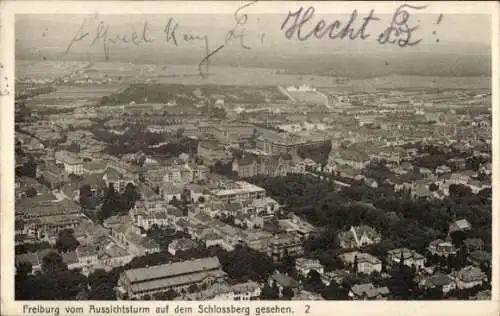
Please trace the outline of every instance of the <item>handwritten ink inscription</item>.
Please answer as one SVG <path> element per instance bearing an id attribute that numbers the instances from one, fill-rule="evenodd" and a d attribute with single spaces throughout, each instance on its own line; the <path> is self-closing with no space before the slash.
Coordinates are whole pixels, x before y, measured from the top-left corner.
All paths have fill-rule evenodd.
<path id="1" fill-rule="evenodd" d="M 234 14 L 234 22 L 232 26 L 225 34 L 224 42 L 213 49 L 210 48 L 208 35 L 204 34 L 196 34 L 189 32 L 179 32 L 180 24 L 172 17 L 168 17 L 161 37 L 165 42 L 170 43 L 176 47 L 186 43 L 201 42 L 204 50 L 203 57 L 198 66 L 200 76 L 206 78 L 209 74 L 209 59 L 219 52 L 227 45 L 233 42 L 237 42 L 240 46 L 246 50 L 252 49 L 247 43 L 246 25 L 248 20 L 248 15 L 242 11 L 248 7 L 253 5 L 258 1 L 253 1 L 243 5 L 236 10 Z M 126 44 L 130 43 L 136 46 L 144 45 L 155 42 L 157 39 L 152 35 L 154 32 L 147 21 L 143 25 L 141 31 L 128 34 L 117 33 L 113 33 L 112 25 L 100 19 L 98 15 L 94 15 L 85 19 L 73 37 L 65 50 L 65 54 L 68 54 L 77 42 L 88 41 L 88 47 L 91 48 L 101 44 L 105 60 L 109 62 L 111 55 L 111 45 Z M 260 39 L 262 43 L 265 33 L 260 33 Z"/>
<path id="2" fill-rule="evenodd" d="M 369 31 L 370 27 L 375 23 L 379 22 L 380 18 L 375 15 L 375 11 L 371 10 L 368 14 L 362 16 L 354 9 L 347 21 L 336 20 L 328 22 L 322 19 L 316 23 L 312 22 L 315 15 L 315 8 L 311 6 L 306 9 L 301 7 L 295 12 L 289 11 L 288 15 L 281 25 L 281 29 L 288 40 L 295 39 L 301 41 L 305 41 L 313 37 L 317 39 L 327 38 L 333 40 L 366 40 L 372 37 Z M 390 24 L 375 40 L 380 44 L 396 44 L 401 47 L 414 46 L 420 43 L 422 39 L 413 40 L 414 35 L 421 25 L 411 20 L 411 13 L 407 10 L 421 10 L 427 8 L 427 6 L 416 6 L 404 4 L 397 8 L 392 17 Z M 360 26 L 356 27 L 355 25 L 357 21 L 362 21 Z"/>

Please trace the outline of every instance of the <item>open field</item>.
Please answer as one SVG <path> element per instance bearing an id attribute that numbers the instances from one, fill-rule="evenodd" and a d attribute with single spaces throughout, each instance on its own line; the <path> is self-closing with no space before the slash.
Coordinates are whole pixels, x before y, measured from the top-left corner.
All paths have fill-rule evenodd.
<path id="1" fill-rule="evenodd" d="M 107 85 L 105 86 L 87 86 L 89 87 L 80 86 L 76 87 L 72 86 L 56 86 L 56 91 L 48 94 L 40 95 L 32 99 L 26 101 L 26 106 L 42 106 L 57 107 L 58 105 L 71 106 L 79 106 L 95 104 L 99 102 L 103 96 L 109 95 L 119 90 L 122 86 L 114 85 Z"/>

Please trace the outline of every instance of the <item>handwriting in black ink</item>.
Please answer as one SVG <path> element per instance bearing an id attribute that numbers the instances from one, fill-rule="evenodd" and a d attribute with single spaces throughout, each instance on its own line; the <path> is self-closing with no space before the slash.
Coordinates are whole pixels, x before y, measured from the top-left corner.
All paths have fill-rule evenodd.
<path id="1" fill-rule="evenodd" d="M 423 6 L 414 6 L 406 4 L 403 4 L 396 10 L 394 14 L 390 25 L 384 32 L 380 34 L 377 40 L 379 44 L 396 44 L 401 47 L 414 46 L 420 43 L 422 39 L 412 41 L 413 32 L 417 31 L 421 25 L 416 25 L 412 27 L 408 26 L 411 15 L 406 9 L 410 9 L 421 10 L 427 8 L 427 5 Z"/>
<path id="2" fill-rule="evenodd" d="M 370 22 L 380 20 L 375 15 L 374 9 L 370 13 L 362 18 L 363 22 L 360 28 L 356 29 L 353 25 L 358 18 L 358 10 L 353 10 L 349 19 L 349 20 L 345 25 L 339 20 L 332 21 L 328 24 L 322 19 L 310 28 L 308 32 L 304 28 L 310 20 L 314 17 L 315 8 L 311 6 L 304 11 L 303 7 L 294 12 L 289 11 L 288 15 L 281 26 L 281 30 L 284 30 L 285 36 L 289 40 L 295 37 L 301 41 L 307 40 L 312 36 L 318 39 L 322 39 L 326 34 L 331 39 L 346 39 L 354 40 L 359 39 L 364 40 L 371 36 L 367 31 Z M 290 21 L 292 25 L 288 25 Z M 301 33 L 303 32 L 307 32 L 306 34 Z"/>
<path id="3" fill-rule="evenodd" d="M 92 19 L 85 19 L 73 37 L 65 51 L 65 55 L 67 54 L 75 43 L 83 40 L 84 38 L 93 38 L 90 42 L 89 47 L 90 48 L 94 47 L 97 43 L 102 42 L 105 59 L 108 62 L 110 58 L 110 44 L 131 43 L 137 46 L 147 43 L 153 42 L 154 40 L 149 29 L 149 25 L 147 21 L 143 24 L 142 31 L 139 33 L 134 31 L 129 34 L 119 33 L 109 36 L 111 25 L 101 20 L 97 25 L 95 35 L 90 37 L 90 32 L 84 30 L 89 27 L 92 20 L 97 20 L 97 16 L 93 16 Z"/>
<path id="4" fill-rule="evenodd" d="M 176 47 L 178 44 L 176 36 L 176 30 L 179 25 L 175 22 L 173 18 L 169 18 L 169 19 L 164 29 L 166 43 L 172 41 Z"/>
<path id="5" fill-rule="evenodd" d="M 84 32 L 85 27 L 89 25 L 91 21 L 91 19 L 88 19 L 86 18 L 79 27 L 79 28 L 73 37 L 66 49 L 64 54 L 67 55 L 68 53 L 71 49 L 73 45 L 74 44 L 82 40 L 89 35 L 89 32 Z"/>
<path id="6" fill-rule="evenodd" d="M 245 35 L 246 28 L 241 27 L 246 24 L 249 16 L 245 13 L 241 13 L 241 11 L 255 4 L 258 1 L 253 1 L 240 7 L 235 11 L 234 16 L 235 22 L 232 29 L 227 32 L 225 39 L 225 44 L 227 44 L 234 39 L 240 39 L 240 46 L 248 50 L 252 48 L 245 44 L 245 39 L 246 33 Z"/>
<path id="7" fill-rule="evenodd" d="M 240 7 L 235 11 L 234 16 L 235 21 L 232 28 L 227 32 L 225 37 L 224 44 L 220 45 L 212 51 L 208 51 L 204 57 L 199 63 L 198 67 L 200 74 L 203 78 L 207 78 L 207 74 L 202 71 L 203 65 L 205 65 L 205 70 L 208 74 L 209 64 L 210 58 L 222 50 L 225 46 L 229 44 L 234 40 L 238 40 L 241 47 L 248 50 L 252 48 L 244 42 L 246 36 L 245 32 L 246 28 L 242 27 L 248 22 L 248 15 L 241 11 L 259 2 L 257 1 L 252 1 L 245 4 Z M 208 47 L 208 45 L 205 46 Z"/>

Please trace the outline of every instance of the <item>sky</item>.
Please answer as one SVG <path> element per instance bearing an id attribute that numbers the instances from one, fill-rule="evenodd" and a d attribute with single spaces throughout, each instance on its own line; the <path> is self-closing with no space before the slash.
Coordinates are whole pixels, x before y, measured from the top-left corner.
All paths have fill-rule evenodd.
<path id="1" fill-rule="evenodd" d="M 418 45 L 401 49 L 394 45 L 381 45 L 376 42 L 376 38 L 390 23 L 392 15 L 374 13 L 381 20 L 371 22 L 366 32 L 372 35 L 366 40 L 331 40 L 326 36 L 321 39 L 311 38 L 306 41 L 288 40 L 280 28 L 288 13 L 288 11 L 281 14 L 249 14 L 245 26 L 245 42 L 255 51 L 271 51 L 280 54 L 287 52 L 324 54 L 341 53 L 361 53 L 377 51 L 390 51 L 394 52 L 421 51 L 460 52 L 465 48 L 464 54 L 468 51 L 489 53 L 488 48 L 491 38 L 491 18 L 486 15 L 462 14 L 444 14 L 437 26 L 438 14 L 415 14 L 411 16 L 411 26 L 419 25 L 419 29 L 414 32 L 414 39 L 419 39 L 423 41 Z M 207 35 L 214 46 L 223 43 L 227 32 L 231 30 L 235 22 L 233 14 L 173 14 L 151 15 L 137 14 L 135 15 L 101 15 L 92 20 L 84 29 L 89 33 L 88 39 L 74 45 L 74 49 L 88 50 L 89 38 L 96 35 L 98 24 L 102 21 L 110 26 L 108 35 L 125 34 L 129 36 L 131 32 L 142 33 L 143 25 L 147 21 L 151 37 L 155 37 L 155 44 L 167 48 L 173 45 L 165 45 L 165 37 L 164 28 L 171 17 L 177 25 L 176 29 L 177 39 L 186 33 L 198 35 Z M 29 48 L 65 48 L 77 32 L 79 27 L 85 19 L 89 19 L 89 15 L 38 15 L 17 15 L 16 20 L 16 37 L 18 49 Z M 303 28 L 305 33 L 310 32 L 322 18 L 328 25 L 338 19 L 344 26 L 350 18 L 351 14 L 323 14 L 317 9 L 314 16 Z M 359 28 L 366 13 L 359 13 L 358 17 L 353 25 Z M 193 43 L 186 43 L 181 39 L 178 46 L 192 47 Z M 228 48 L 241 48 L 237 40 L 235 45 L 229 45 Z M 134 48 L 132 44 L 127 45 L 122 43 L 120 48 Z M 299 6 L 289 9 L 294 12 Z"/>
<path id="2" fill-rule="evenodd" d="M 399 73 L 443 75 L 491 75 L 491 14 L 467 14 L 423 9 L 410 11 L 408 27 L 419 26 L 412 34 L 411 41 L 422 40 L 418 45 L 401 47 L 395 44 L 380 44 L 377 40 L 378 36 L 389 27 L 394 16 L 394 11 L 373 11 L 377 21 L 371 21 L 365 29 L 366 39 L 330 39 L 327 35 L 320 38 L 311 37 L 305 41 L 298 40 L 296 35 L 291 38 L 285 37 L 285 31 L 293 26 L 293 16 L 282 30 L 281 28 L 288 15 L 303 7 L 303 15 L 310 6 L 310 2 L 293 3 L 262 14 L 253 6 L 246 8 L 235 15 L 235 11 L 240 4 L 228 2 L 223 6 L 210 8 L 193 7 L 192 13 L 186 13 L 186 8 L 166 10 L 161 14 L 142 13 L 128 14 L 112 14 L 116 9 L 99 14 L 16 14 L 16 59 L 41 59 L 105 61 L 107 55 L 110 61 L 161 64 L 196 65 L 202 61 L 206 54 L 224 45 L 222 49 L 210 58 L 211 64 L 243 67 L 287 69 L 299 72 L 316 73 L 325 70 L 330 73 L 371 75 L 385 73 Z M 353 7 L 336 12 L 315 6 L 315 12 L 302 27 L 302 34 L 309 34 L 321 20 L 327 26 L 338 21 L 343 28 L 352 17 Z M 365 5 L 358 9 L 358 15 L 351 26 L 358 31 L 371 10 Z M 230 42 L 225 41 L 239 18 L 244 19 L 243 14 L 247 14 L 245 24 L 237 26 L 235 34 L 245 30 L 244 41 L 234 37 Z M 176 46 L 170 33 L 169 41 L 164 31 L 170 19 L 170 31 L 175 30 Z M 133 31 L 139 36 L 139 45 L 130 42 Z M 147 44 L 141 40 L 145 23 L 147 23 Z M 110 41 L 117 37 L 128 37 L 128 43 Z M 184 40 L 185 34 L 189 37 L 199 37 L 203 40 Z M 77 41 L 72 40 L 80 34 L 89 34 Z M 104 41 L 103 31 L 106 27 L 108 41 Z M 263 7 L 263 1 L 255 5 Z"/>

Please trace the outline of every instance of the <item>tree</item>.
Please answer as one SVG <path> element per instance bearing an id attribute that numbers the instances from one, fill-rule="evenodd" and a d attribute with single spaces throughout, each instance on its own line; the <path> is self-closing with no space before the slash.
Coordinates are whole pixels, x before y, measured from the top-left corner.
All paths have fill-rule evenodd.
<path id="1" fill-rule="evenodd" d="M 59 252 L 63 252 L 74 251 L 80 244 L 76 239 L 73 234 L 73 230 L 68 229 L 64 229 L 64 230 L 59 231 L 58 239 L 57 239 L 55 247 Z"/>
<path id="2" fill-rule="evenodd" d="M 348 295 L 349 291 L 348 287 L 345 287 L 338 284 L 333 280 L 332 280 L 328 286 L 324 290 L 322 294 L 323 297 L 327 300 L 348 300 L 349 296 Z"/>
<path id="3" fill-rule="evenodd" d="M 79 201 L 80 205 L 83 209 L 95 209 L 96 205 L 94 198 L 95 198 L 90 185 L 87 184 L 80 187 Z"/>
<path id="4" fill-rule="evenodd" d="M 52 275 L 60 271 L 66 270 L 67 268 L 66 264 L 63 261 L 62 257 L 58 254 L 55 252 L 51 252 L 45 256 L 42 260 L 42 272 L 48 274 L 48 275 Z"/>
<path id="5" fill-rule="evenodd" d="M 265 282 L 260 295 L 259 299 L 262 300 L 276 300 L 279 298 L 278 295 L 274 289 L 268 282 Z"/>
<path id="6" fill-rule="evenodd" d="M 436 183 L 431 183 L 429 186 L 429 190 L 432 192 L 436 191 L 440 188 L 439 187 Z"/>
<path id="7" fill-rule="evenodd" d="M 68 147 L 67 150 L 71 152 L 78 153 L 80 153 L 81 149 L 81 148 L 80 144 L 77 143 L 73 141 Z"/>
<path id="8" fill-rule="evenodd" d="M 325 286 L 321 278 L 321 276 L 317 271 L 313 269 L 308 273 L 306 282 L 305 287 L 309 290 L 318 293 L 322 293 L 323 289 L 324 290 Z"/>
<path id="9" fill-rule="evenodd" d="M 121 199 L 123 204 L 121 209 L 123 212 L 127 212 L 132 208 L 133 208 L 135 204 L 141 197 L 137 190 L 136 186 L 132 183 L 128 183 L 126 186 L 125 190 L 121 196 Z"/>
<path id="10" fill-rule="evenodd" d="M 199 285 L 193 284 L 188 287 L 188 292 L 191 293 L 199 292 L 200 290 L 201 289 L 197 286 Z"/>
<path id="11" fill-rule="evenodd" d="M 120 196 L 116 191 L 112 183 L 110 183 L 106 192 L 104 196 L 103 202 L 100 214 L 100 219 L 103 220 L 114 215 L 119 213 L 121 205 L 120 200 Z"/>
<path id="12" fill-rule="evenodd" d="M 284 287 L 282 291 L 282 293 L 283 299 L 290 300 L 293 298 L 294 294 L 292 288 L 288 287 Z"/>
<path id="13" fill-rule="evenodd" d="M 37 196 L 37 190 L 35 188 L 31 187 L 30 188 L 25 191 L 27 192 L 25 192 L 27 197 L 30 198 Z"/>
<path id="14" fill-rule="evenodd" d="M 182 128 L 178 128 L 176 132 L 176 137 L 178 138 L 182 138 L 184 134 L 185 130 L 185 129 L 181 127 Z"/>

